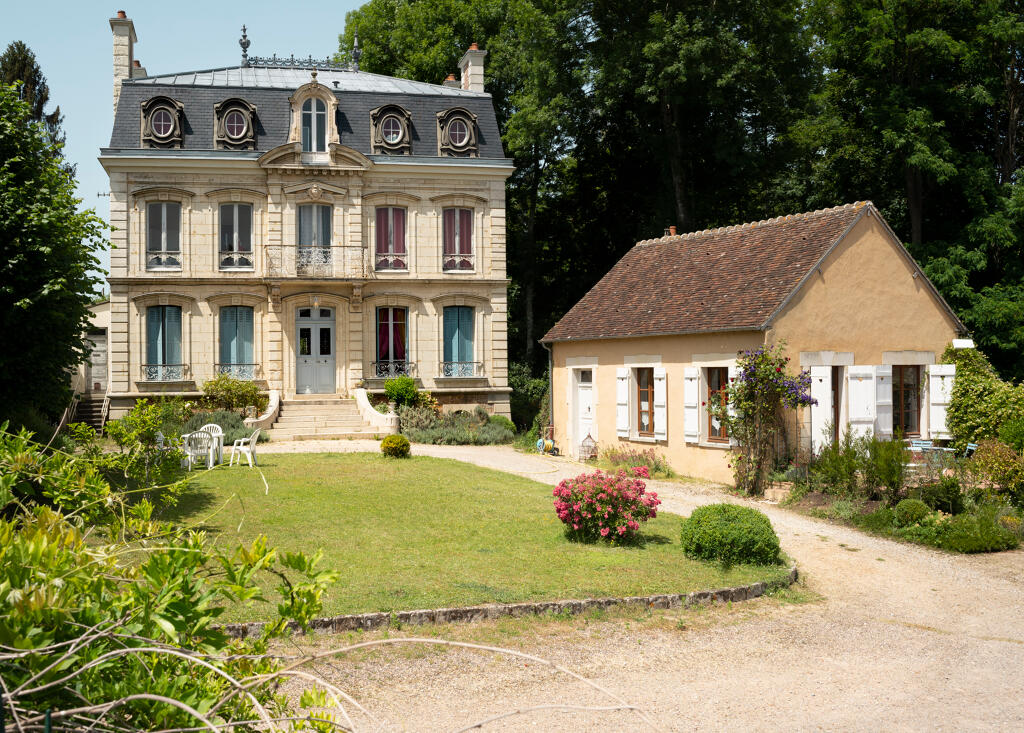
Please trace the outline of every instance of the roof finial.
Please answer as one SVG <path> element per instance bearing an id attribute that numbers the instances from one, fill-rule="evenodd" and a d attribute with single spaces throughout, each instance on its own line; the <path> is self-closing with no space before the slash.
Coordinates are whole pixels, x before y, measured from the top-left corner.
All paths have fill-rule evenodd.
<path id="1" fill-rule="evenodd" d="M 354 38 L 353 49 L 351 54 L 353 70 L 358 71 L 359 69 L 359 63 L 362 53 L 359 46 L 358 34 L 358 30 L 354 29 Z"/>
<path id="2" fill-rule="evenodd" d="M 251 43 L 246 34 L 246 26 L 242 25 L 242 38 L 238 40 L 242 50 L 242 58 L 241 67 L 249 67 L 247 51 Z"/>

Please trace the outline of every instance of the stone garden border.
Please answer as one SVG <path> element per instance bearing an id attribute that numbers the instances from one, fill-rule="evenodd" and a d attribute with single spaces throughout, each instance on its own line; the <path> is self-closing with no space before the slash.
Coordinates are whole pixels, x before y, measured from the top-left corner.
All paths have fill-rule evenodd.
<path id="1" fill-rule="evenodd" d="M 783 579 L 728 588 L 692 592 L 688 594 L 657 594 L 648 596 L 618 597 L 594 599 L 488 604 L 467 607 L 356 614 L 314 619 L 310 624 L 310 630 L 326 633 L 336 633 L 354 630 L 372 630 L 389 626 L 468 622 L 510 617 L 565 613 L 576 615 L 595 609 L 606 609 L 621 606 L 638 606 L 650 609 L 686 608 L 716 602 L 737 602 L 756 598 L 768 591 L 788 587 L 798 580 L 797 565 L 792 565 Z M 244 622 L 224 625 L 223 630 L 232 637 L 243 638 L 260 635 L 266 622 Z M 288 628 L 293 631 L 302 631 L 296 623 L 290 622 Z"/>

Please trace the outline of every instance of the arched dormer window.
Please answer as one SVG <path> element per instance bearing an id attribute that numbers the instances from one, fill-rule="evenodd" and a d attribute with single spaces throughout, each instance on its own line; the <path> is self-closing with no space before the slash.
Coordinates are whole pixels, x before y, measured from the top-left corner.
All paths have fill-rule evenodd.
<path id="1" fill-rule="evenodd" d="M 370 111 L 371 135 L 373 152 L 377 154 L 411 154 L 412 128 L 411 116 L 408 111 L 397 105 L 385 105 Z"/>
<path id="2" fill-rule="evenodd" d="M 289 133 L 289 143 L 301 142 L 301 152 L 306 153 L 324 153 L 329 151 L 332 145 L 340 145 L 336 119 L 338 106 L 336 97 L 329 89 L 316 81 L 316 72 L 311 72 L 312 81 L 298 88 L 289 100 L 293 117 Z"/>
<path id="3" fill-rule="evenodd" d="M 183 142 L 184 104 L 168 97 L 158 96 L 141 102 L 141 143 L 143 147 L 162 148 L 181 148 Z"/>
<path id="4" fill-rule="evenodd" d="M 233 98 L 214 104 L 215 124 L 215 147 L 219 149 L 256 149 L 256 107 L 243 99 Z"/>
<path id="5" fill-rule="evenodd" d="M 437 113 L 438 155 L 443 156 L 466 157 L 478 157 L 477 116 L 463 108 L 453 108 Z"/>
<path id="6" fill-rule="evenodd" d="M 326 152 L 326 106 L 321 99 L 307 99 L 302 106 L 302 135 L 301 139 L 303 152 Z"/>

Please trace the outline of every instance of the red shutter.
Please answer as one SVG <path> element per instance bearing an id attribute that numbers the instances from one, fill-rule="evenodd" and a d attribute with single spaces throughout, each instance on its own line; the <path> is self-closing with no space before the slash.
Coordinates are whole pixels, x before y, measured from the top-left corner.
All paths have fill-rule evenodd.
<path id="1" fill-rule="evenodd" d="M 401 208 L 392 208 L 394 229 L 393 240 L 393 253 L 398 255 L 405 254 L 406 250 L 405 245 L 405 232 L 406 210 Z"/>
<path id="2" fill-rule="evenodd" d="M 377 255 L 383 255 L 388 253 L 388 238 L 389 228 L 388 215 L 389 209 L 385 207 L 376 208 L 376 251 Z"/>

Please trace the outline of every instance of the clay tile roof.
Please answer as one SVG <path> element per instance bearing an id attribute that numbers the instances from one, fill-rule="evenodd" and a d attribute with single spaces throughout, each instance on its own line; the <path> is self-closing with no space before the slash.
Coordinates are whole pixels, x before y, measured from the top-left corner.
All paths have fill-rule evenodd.
<path id="1" fill-rule="evenodd" d="M 765 328 L 771 316 L 866 209 L 873 207 L 870 202 L 859 202 L 834 208 L 638 242 L 543 338 L 543 342 L 637 337 L 642 336 L 738 330 L 757 330 Z"/>

